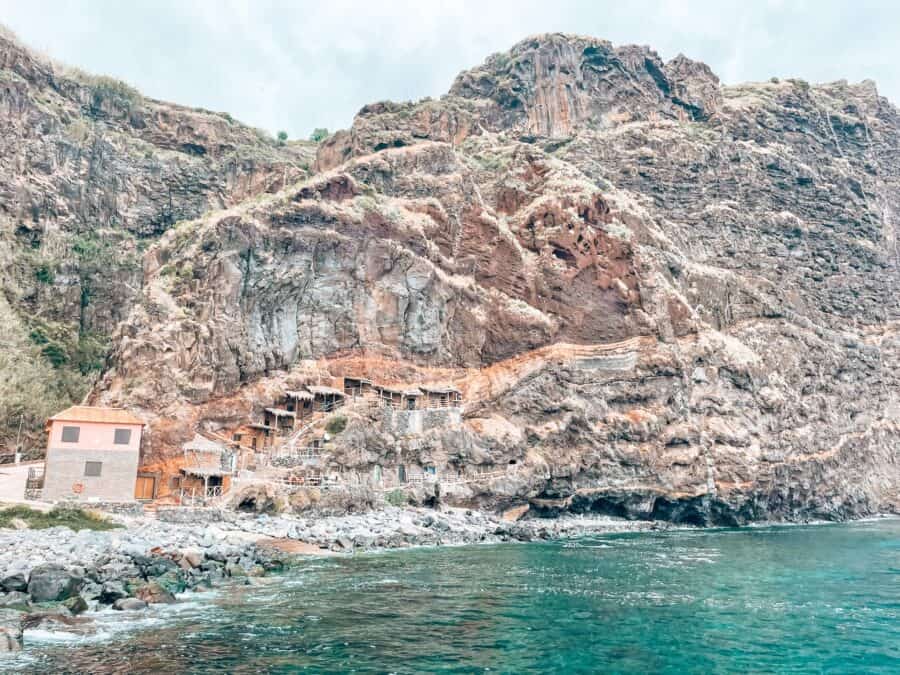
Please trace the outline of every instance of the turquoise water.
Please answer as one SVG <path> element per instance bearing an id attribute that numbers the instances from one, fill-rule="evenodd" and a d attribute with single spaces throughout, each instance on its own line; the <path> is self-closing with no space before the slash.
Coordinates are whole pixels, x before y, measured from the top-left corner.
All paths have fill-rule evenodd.
<path id="1" fill-rule="evenodd" d="M 129 628 L 120 615 L 100 620 L 113 630 L 89 643 L 30 641 L 27 655 L 16 662 L 18 672 L 336 672 L 620 672 L 625 673 L 792 672 L 900 672 L 900 519 L 840 525 L 671 532 L 599 536 L 569 542 L 430 549 L 311 561 L 285 575 L 184 605 L 174 614 L 158 613 Z"/>

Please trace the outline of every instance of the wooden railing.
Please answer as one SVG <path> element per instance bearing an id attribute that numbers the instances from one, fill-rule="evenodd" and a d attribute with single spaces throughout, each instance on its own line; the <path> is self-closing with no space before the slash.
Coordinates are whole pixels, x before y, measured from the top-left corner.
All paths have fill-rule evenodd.
<path id="1" fill-rule="evenodd" d="M 225 492 L 220 484 L 215 486 L 209 486 L 205 488 L 181 488 L 179 498 L 180 504 L 184 506 L 205 506 L 212 500 L 222 497 Z"/>

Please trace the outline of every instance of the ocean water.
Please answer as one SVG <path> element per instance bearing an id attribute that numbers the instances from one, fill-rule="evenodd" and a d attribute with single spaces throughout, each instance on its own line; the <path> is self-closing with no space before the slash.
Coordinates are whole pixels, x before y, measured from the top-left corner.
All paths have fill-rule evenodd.
<path id="1" fill-rule="evenodd" d="M 900 673 L 900 520 L 879 520 L 852 524 L 715 530 L 689 530 L 590 537 L 569 542 L 426 549 L 313 560 L 258 585 L 193 595 L 176 609 L 158 608 L 138 616 L 107 612 L 98 617 L 99 634 L 89 638 L 48 634 L 27 635 L 27 652 L 0 665 L 10 671 L 42 673 L 141 673 L 442 672 L 795 673 Z"/>

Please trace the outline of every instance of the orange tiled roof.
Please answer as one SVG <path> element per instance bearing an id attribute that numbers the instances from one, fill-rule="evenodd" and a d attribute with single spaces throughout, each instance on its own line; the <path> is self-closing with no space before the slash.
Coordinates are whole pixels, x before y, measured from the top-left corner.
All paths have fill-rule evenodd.
<path id="1" fill-rule="evenodd" d="M 51 417 L 49 421 L 69 421 L 135 425 L 133 424 L 145 425 L 144 421 L 125 409 L 87 406 L 72 406 Z"/>

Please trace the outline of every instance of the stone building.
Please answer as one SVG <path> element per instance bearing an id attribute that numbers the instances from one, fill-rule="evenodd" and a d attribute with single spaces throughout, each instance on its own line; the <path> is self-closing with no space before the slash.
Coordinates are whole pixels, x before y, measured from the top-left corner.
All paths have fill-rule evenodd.
<path id="1" fill-rule="evenodd" d="M 143 421 L 125 409 L 82 406 L 73 406 L 49 418 L 47 423 L 48 439 L 44 475 L 43 499 L 50 501 L 80 501 L 127 502 L 135 499 Z"/>

